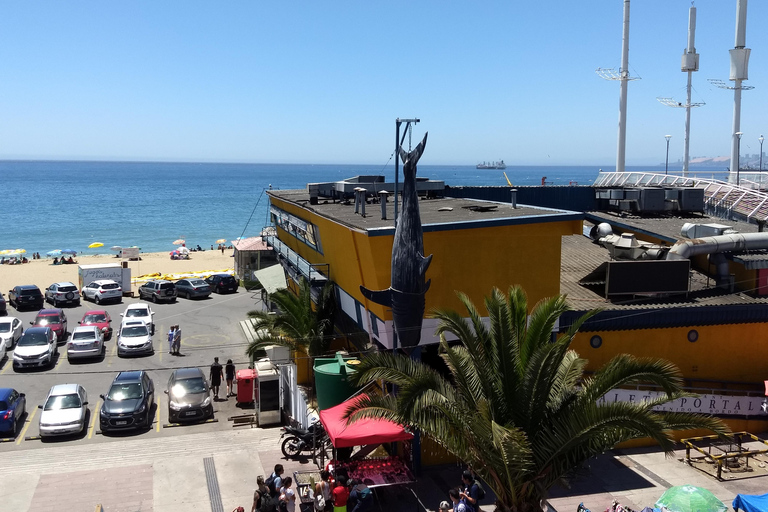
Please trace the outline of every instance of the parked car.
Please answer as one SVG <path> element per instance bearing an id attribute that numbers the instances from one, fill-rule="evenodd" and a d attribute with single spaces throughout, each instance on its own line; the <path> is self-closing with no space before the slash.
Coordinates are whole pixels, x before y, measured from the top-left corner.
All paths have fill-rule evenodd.
<path id="1" fill-rule="evenodd" d="M 7 314 L 7 306 L 5 298 L 1 292 L 0 295 L 0 314 L 5 315 Z"/>
<path id="2" fill-rule="evenodd" d="M 77 384 L 60 384 L 52 387 L 48 394 L 44 405 L 38 406 L 42 411 L 39 422 L 39 436 L 46 437 L 84 432 L 86 426 L 87 407 L 88 403 L 86 392 L 83 387 Z"/>
<path id="3" fill-rule="evenodd" d="M 103 403 L 100 413 L 100 427 L 103 432 L 117 430 L 143 428 L 150 428 L 153 420 L 152 409 L 155 399 L 153 381 L 145 371 L 126 371 L 118 373 L 106 395 L 101 395 Z"/>
<path id="4" fill-rule="evenodd" d="M 73 332 L 71 338 L 67 344 L 67 356 L 68 360 L 80 358 L 85 358 L 100 357 L 104 352 L 104 336 L 103 331 L 96 326 L 77 326 Z"/>
<path id="5" fill-rule="evenodd" d="M 67 340 L 68 328 L 67 317 L 63 310 L 59 309 L 41 309 L 38 313 L 34 321 L 30 322 L 31 325 L 36 327 L 45 326 L 50 327 L 57 335 L 58 342 L 62 343 Z"/>
<path id="6" fill-rule="evenodd" d="M 11 436 L 15 436 L 19 423 L 24 415 L 26 408 L 26 400 L 25 395 L 12 388 L 0 388 L 0 431 Z"/>
<path id="7" fill-rule="evenodd" d="M 136 319 L 144 321 L 149 327 L 151 336 L 155 334 L 154 313 L 148 305 L 143 303 L 134 303 L 127 306 L 125 311 L 119 315 L 123 317 L 123 321 Z"/>
<path id="8" fill-rule="evenodd" d="M 10 290 L 9 289 L 8 302 L 19 311 L 23 307 L 27 307 L 30 309 L 39 309 L 43 308 L 44 304 L 43 296 L 38 287 L 34 285 L 19 285 Z"/>
<path id="9" fill-rule="evenodd" d="M 154 352 L 150 330 L 146 322 L 139 319 L 133 320 L 124 320 L 121 325 L 118 335 L 117 344 L 117 354 L 119 357 L 128 355 L 153 354 Z"/>
<path id="10" fill-rule="evenodd" d="M 198 368 L 181 368 L 173 371 L 165 391 L 169 398 L 168 409 L 169 422 L 174 423 L 185 420 L 197 420 L 215 417 L 208 383 L 202 371 Z"/>
<path id="11" fill-rule="evenodd" d="M 0 319 L 0 339 L 5 345 L 7 349 L 13 348 L 18 340 L 20 339 L 23 332 L 23 329 L 21 320 L 15 317 L 5 317 Z"/>
<path id="12" fill-rule="evenodd" d="M 84 314 L 82 319 L 77 323 L 82 326 L 96 326 L 104 332 L 104 339 L 107 340 L 111 339 L 113 331 L 111 324 L 112 320 L 109 314 L 106 310 L 89 310 Z"/>
<path id="13" fill-rule="evenodd" d="M 186 297 L 187 299 L 194 298 L 206 298 L 210 296 L 211 292 L 211 288 L 209 284 L 202 279 L 196 278 L 191 278 L 189 279 L 182 279 L 176 282 L 177 295 L 181 297 Z"/>
<path id="14" fill-rule="evenodd" d="M 214 274 L 204 279 L 210 286 L 213 291 L 220 294 L 230 292 L 236 292 L 238 287 L 238 282 L 233 275 L 226 274 Z"/>
<path id="15" fill-rule="evenodd" d="M 146 282 L 140 286 L 138 290 L 140 299 L 150 300 L 155 303 L 162 301 L 174 302 L 177 296 L 176 287 L 172 282 L 164 280 L 152 280 Z"/>
<path id="16" fill-rule="evenodd" d="M 15 371 L 20 368 L 48 366 L 52 367 L 58 354 L 57 337 L 53 330 L 49 327 L 33 327 L 26 330 L 19 340 L 13 353 L 13 367 Z"/>
<path id="17" fill-rule="evenodd" d="M 85 300 L 91 300 L 100 305 L 101 301 L 114 300 L 118 303 L 122 301 L 122 290 L 120 286 L 117 282 L 110 280 L 96 280 L 84 287 L 82 291 L 82 295 Z"/>
<path id="18" fill-rule="evenodd" d="M 77 288 L 77 286 L 70 282 L 61 282 L 51 284 L 45 291 L 45 301 L 57 308 L 62 304 L 70 304 L 76 306 L 80 306 L 80 294 Z"/>

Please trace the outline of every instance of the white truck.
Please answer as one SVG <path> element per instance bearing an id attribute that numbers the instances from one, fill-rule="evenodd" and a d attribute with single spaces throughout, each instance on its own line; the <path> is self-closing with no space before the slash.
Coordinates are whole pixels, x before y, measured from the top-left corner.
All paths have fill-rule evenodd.
<path id="1" fill-rule="evenodd" d="M 112 263 L 110 264 L 101 264 L 79 265 L 78 270 L 78 287 L 81 290 L 93 281 L 106 279 L 115 281 L 120 285 L 124 293 L 131 293 L 131 269 L 119 263 Z"/>

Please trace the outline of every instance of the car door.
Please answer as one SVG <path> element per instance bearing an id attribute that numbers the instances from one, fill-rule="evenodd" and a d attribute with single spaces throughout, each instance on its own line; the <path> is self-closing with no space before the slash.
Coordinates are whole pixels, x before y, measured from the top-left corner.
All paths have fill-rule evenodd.
<path id="1" fill-rule="evenodd" d="M 50 302 L 54 292 L 54 285 L 50 285 L 45 291 L 45 301 L 46 301 Z"/>
<path id="2" fill-rule="evenodd" d="M 88 409 L 87 394 L 85 390 L 82 386 L 78 385 L 78 392 L 82 404 L 81 413 L 81 419 L 85 425 L 85 421 Z"/>
<path id="3" fill-rule="evenodd" d="M 49 346 L 49 353 L 52 358 L 56 351 L 57 339 L 56 335 L 51 329 L 47 329 L 48 342 Z"/>
<path id="4" fill-rule="evenodd" d="M 65 334 L 68 332 L 67 319 L 66 315 L 63 310 L 62 310 L 60 314 L 61 318 L 62 331 L 61 332 Z"/>
<path id="5" fill-rule="evenodd" d="M 23 332 L 22 323 L 18 318 L 15 318 L 12 324 L 12 343 L 15 345 L 20 338 Z"/>
<path id="6" fill-rule="evenodd" d="M 154 388 L 152 380 L 149 378 L 148 374 L 144 373 L 143 376 L 143 382 L 142 384 L 147 394 L 147 400 L 148 414 L 152 413 L 151 412 L 151 408 L 154 403 Z"/>

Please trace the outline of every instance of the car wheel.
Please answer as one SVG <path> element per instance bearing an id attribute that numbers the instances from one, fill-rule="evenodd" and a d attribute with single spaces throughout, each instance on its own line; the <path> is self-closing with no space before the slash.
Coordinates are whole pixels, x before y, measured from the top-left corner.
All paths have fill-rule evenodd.
<path id="1" fill-rule="evenodd" d="M 152 297 L 152 301 L 153 303 L 157 303 L 158 301 L 158 299 L 156 295 L 153 295 Z"/>
<path id="2" fill-rule="evenodd" d="M 100 304 L 101 302 L 99 295 L 94 295 L 94 301 L 96 304 Z"/>

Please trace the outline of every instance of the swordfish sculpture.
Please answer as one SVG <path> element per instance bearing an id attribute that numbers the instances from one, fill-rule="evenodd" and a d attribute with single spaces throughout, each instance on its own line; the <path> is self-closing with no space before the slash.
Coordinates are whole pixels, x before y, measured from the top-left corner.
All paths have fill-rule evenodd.
<path id="1" fill-rule="evenodd" d="M 423 236 L 419 208 L 419 200 L 416 188 L 416 180 L 417 164 L 425 148 L 428 133 L 412 152 L 407 152 L 399 146 L 399 154 L 403 164 L 402 210 L 397 223 L 392 251 L 391 270 L 391 287 L 385 290 L 373 291 L 361 286 L 361 291 L 368 300 L 392 308 L 394 328 L 402 347 L 411 348 L 419 344 L 425 307 L 425 295 L 430 285 L 430 281 L 425 281 L 425 274 L 433 256 L 424 257 Z"/>

